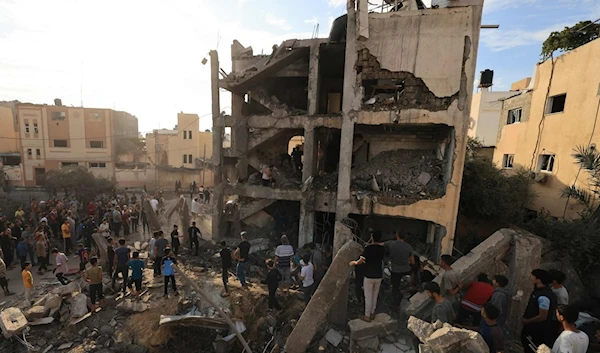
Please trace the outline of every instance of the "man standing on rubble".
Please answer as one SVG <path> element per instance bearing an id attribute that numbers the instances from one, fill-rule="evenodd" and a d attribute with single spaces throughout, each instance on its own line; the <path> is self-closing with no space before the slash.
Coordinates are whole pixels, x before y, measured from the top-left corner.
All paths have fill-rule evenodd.
<path id="1" fill-rule="evenodd" d="M 246 235 L 247 237 L 247 232 L 243 231 L 240 233 L 241 241 L 234 253 L 234 257 L 238 262 L 237 267 L 236 274 L 243 288 L 246 289 L 248 288 L 245 277 L 245 269 L 249 256 L 249 252 L 251 245 L 247 240 Z"/>
<path id="2" fill-rule="evenodd" d="M 161 276 L 161 272 L 162 260 L 165 255 L 165 250 L 168 246 L 168 242 L 163 236 L 163 231 L 159 231 L 155 233 L 157 237 L 154 246 L 154 277 Z"/>
<path id="3" fill-rule="evenodd" d="M 450 303 L 454 306 L 457 301 L 457 297 L 462 286 L 460 281 L 460 277 L 458 273 L 451 267 L 454 262 L 454 258 L 449 255 L 442 255 L 441 258 L 440 265 L 445 271 L 442 277 L 440 286 L 442 296 L 450 301 Z"/>
<path id="4" fill-rule="evenodd" d="M 534 288 L 522 318 L 523 328 L 521 334 L 521 342 L 525 353 L 529 352 L 533 353 L 536 351 L 530 347 L 532 342 L 536 347 L 542 344 L 549 346 L 553 345 L 556 334 L 556 329 L 553 318 L 557 307 L 556 298 L 552 290 L 549 286 L 552 282 L 552 277 L 547 271 L 540 269 L 534 269 L 531 274 L 531 278 Z"/>
<path id="5" fill-rule="evenodd" d="M 198 254 L 199 248 L 199 237 L 202 237 L 202 235 L 199 228 L 196 226 L 196 222 L 192 222 L 192 224 L 188 229 L 188 233 L 190 241 L 190 253 L 193 249 L 195 244 L 195 256 L 199 255 Z"/>
<path id="6" fill-rule="evenodd" d="M 393 309 L 397 309 L 400 305 L 401 300 L 400 295 L 400 289 L 401 281 L 403 277 L 411 274 L 411 266 L 413 266 L 415 262 L 414 257 L 414 251 L 410 244 L 405 242 L 406 234 L 403 232 L 398 231 L 396 234 L 396 240 L 388 241 L 384 243 L 386 251 L 390 256 L 392 265 L 391 270 L 392 298 L 392 303 Z"/>

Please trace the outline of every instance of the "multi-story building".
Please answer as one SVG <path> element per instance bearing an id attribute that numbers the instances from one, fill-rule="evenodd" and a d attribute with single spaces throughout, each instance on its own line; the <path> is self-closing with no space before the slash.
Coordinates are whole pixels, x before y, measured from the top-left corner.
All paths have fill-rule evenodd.
<path id="1" fill-rule="evenodd" d="M 477 92 L 473 94 L 470 116 L 468 136 L 472 138 L 476 138 L 482 145 L 482 149 L 478 154 L 492 159 L 496 143 L 504 99 L 517 95 L 522 90 L 526 89 L 529 84 L 528 80 L 522 80 L 512 86 L 510 91 L 491 91 L 492 84 L 480 84 Z M 483 71 L 482 76 L 486 73 Z"/>
<path id="2" fill-rule="evenodd" d="M 562 190 L 567 186 L 577 186 L 583 188 L 590 188 L 589 172 L 582 170 L 573 157 L 574 151 L 578 146 L 594 146 L 600 142 L 600 129 L 596 126 L 599 118 L 600 92 L 600 40 L 595 40 L 578 48 L 537 65 L 531 87 L 517 95 L 504 101 L 494 159 L 496 164 L 509 172 L 522 168 L 531 171 L 537 198 L 530 207 L 536 211 L 546 210 L 554 217 L 570 219 L 577 217 L 581 209 L 577 202 L 562 197 Z"/>
<path id="3" fill-rule="evenodd" d="M 131 138 L 137 138 L 137 118 L 130 115 L 124 116 L 117 116 L 114 111 L 107 109 L 68 107 L 61 105 L 60 100 L 56 100 L 56 105 L 41 105 L 25 103 L 14 103 L 10 109 L 15 134 L 17 150 L 21 157 L 21 170 L 22 180 L 18 183 L 14 183 L 15 186 L 38 186 L 42 176 L 47 170 L 58 169 L 65 166 L 79 165 L 89 168 L 95 175 L 107 178 L 115 178 L 114 162 L 116 157 L 115 147 L 116 141 L 115 135 L 130 138 L 124 133 L 131 132 Z M 116 119 L 127 120 L 117 133 L 115 126 Z"/>
<path id="4" fill-rule="evenodd" d="M 182 112 L 178 114 L 176 127 L 172 130 L 166 129 L 158 129 L 146 135 L 146 151 L 149 168 L 158 172 L 152 171 L 148 179 L 148 184 L 163 188 L 169 188 L 177 181 L 181 181 L 184 187 L 193 181 L 200 185 L 212 186 L 212 173 L 205 161 L 210 159 L 212 155 L 212 132 L 199 130 L 199 116 L 195 114 L 187 114 Z"/>
<path id="5" fill-rule="evenodd" d="M 424 245 L 424 254 L 434 259 L 442 253 L 452 252 L 465 152 L 483 1 L 444 1 L 435 9 L 424 9 L 419 1 L 398 11 L 389 11 L 391 7 L 369 13 L 367 0 L 348 0 L 347 14 L 334 22 L 330 38 L 286 40 L 269 55 L 253 55 L 252 49 L 234 41 L 231 50 L 233 71 L 221 80 L 217 51 L 211 51 L 213 108 L 213 156 L 216 206 L 213 213 L 212 231 L 214 239 L 224 236 L 227 229 L 221 208 L 228 194 L 235 194 L 244 200 L 240 213 L 241 222 L 254 212 L 266 210 L 277 219 L 288 219 L 282 227 L 298 246 L 313 241 L 333 240 L 336 251 L 339 244 L 333 230 L 334 219 L 353 225 L 357 234 L 366 234 L 369 228 L 381 229 L 389 238 L 398 230 L 409 233 Z M 288 166 L 290 138 L 303 135 L 303 164 L 301 174 Z M 275 165 L 274 186 L 260 186 L 236 182 L 247 180 L 249 175 L 263 170 L 270 164 Z M 232 116 L 221 115 L 219 88 L 225 88 L 232 93 Z M 232 148 L 223 148 L 223 133 L 228 126 L 232 132 Z"/>

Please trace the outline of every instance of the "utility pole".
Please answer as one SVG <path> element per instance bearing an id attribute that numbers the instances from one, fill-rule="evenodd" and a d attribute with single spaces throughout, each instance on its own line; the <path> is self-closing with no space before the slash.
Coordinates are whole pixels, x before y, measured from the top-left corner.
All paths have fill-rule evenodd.
<path id="1" fill-rule="evenodd" d="M 155 190 L 158 190 L 158 185 L 159 180 L 158 175 L 159 170 L 158 169 L 159 158 L 158 157 L 159 153 L 158 138 L 158 131 L 156 130 L 154 130 L 155 148 Z"/>
<path id="2" fill-rule="evenodd" d="M 202 186 L 206 185 L 205 184 L 205 177 L 206 159 L 206 144 L 203 144 L 203 160 L 202 177 Z"/>

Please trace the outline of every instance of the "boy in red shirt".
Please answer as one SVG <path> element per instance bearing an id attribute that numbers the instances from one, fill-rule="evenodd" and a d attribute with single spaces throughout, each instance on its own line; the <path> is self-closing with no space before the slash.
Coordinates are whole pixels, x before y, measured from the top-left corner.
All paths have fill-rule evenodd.
<path id="1" fill-rule="evenodd" d="M 481 310 L 483 306 L 491 297 L 494 291 L 494 287 L 489 282 L 489 280 L 486 274 L 482 273 L 478 275 L 477 280 L 469 284 L 467 292 L 462 299 L 457 318 L 457 323 L 464 325 L 468 325 L 467 319 L 472 318 L 472 322 L 471 326 L 477 326 L 481 320 Z"/>

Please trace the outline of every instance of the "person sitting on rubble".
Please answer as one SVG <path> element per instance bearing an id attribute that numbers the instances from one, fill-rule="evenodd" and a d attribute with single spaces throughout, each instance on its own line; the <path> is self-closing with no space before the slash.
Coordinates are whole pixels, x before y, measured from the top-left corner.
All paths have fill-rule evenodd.
<path id="1" fill-rule="evenodd" d="M 249 176 L 248 179 L 248 185 L 261 185 L 261 176 L 260 172 L 257 171 Z"/>
<path id="2" fill-rule="evenodd" d="M 364 264 L 364 283 L 363 283 L 365 307 L 365 315 L 359 318 L 362 320 L 368 322 L 372 321 L 375 317 L 375 313 L 379 291 L 383 276 L 383 259 L 385 255 L 385 250 L 384 245 L 381 241 L 382 235 L 380 231 L 375 231 L 372 234 L 368 244 L 364 248 L 363 253 L 358 260 L 350 261 L 350 266 L 360 265 Z"/>
<path id="3" fill-rule="evenodd" d="M 491 303 L 498 308 L 500 312 L 499 316 L 497 320 L 498 325 L 502 328 L 503 333 L 507 336 L 509 332 L 506 325 L 506 321 L 509 311 L 509 306 L 511 299 L 511 295 L 507 287 L 508 283 L 508 278 L 502 275 L 495 275 L 492 281 L 492 284 L 494 288 L 494 291 L 489 301 Z"/>
<path id="4" fill-rule="evenodd" d="M 433 299 L 435 303 L 432 311 L 431 318 L 431 322 L 434 323 L 439 320 L 443 323 L 447 323 L 452 324 L 454 321 L 456 316 L 454 311 L 452 305 L 449 300 L 441 295 L 441 290 L 439 285 L 435 282 L 427 282 L 424 287 L 425 290 L 429 298 Z"/>
<path id="5" fill-rule="evenodd" d="M 440 267 L 445 270 L 444 274 L 442 276 L 440 287 L 442 296 L 450 301 L 453 306 L 458 300 L 459 292 L 462 286 L 458 272 L 451 267 L 455 260 L 451 255 L 442 255 L 440 262 Z"/>
<path id="6" fill-rule="evenodd" d="M 489 282 L 487 275 L 483 273 L 479 273 L 477 280 L 470 283 L 467 288 L 467 292 L 463 297 L 458 312 L 457 322 L 460 324 L 467 325 L 467 322 L 470 318 L 473 325 L 477 325 L 481 320 L 481 312 L 483 304 L 487 302 L 491 297 L 494 291 L 494 287 Z"/>
<path id="7" fill-rule="evenodd" d="M 263 169 L 262 178 L 262 186 L 274 186 L 275 182 L 275 179 L 273 179 L 272 175 L 274 167 L 273 163 Z"/>
<path id="8" fill-rule="evenodd" d="M 558 305 L 569 305 L 569 295 L 567 290 L 563 284 L 567 276 L 562 272 L 558 270 L 550 270 L 549 272 L 552 277 L 552 291 L 556 296 Z"/>

